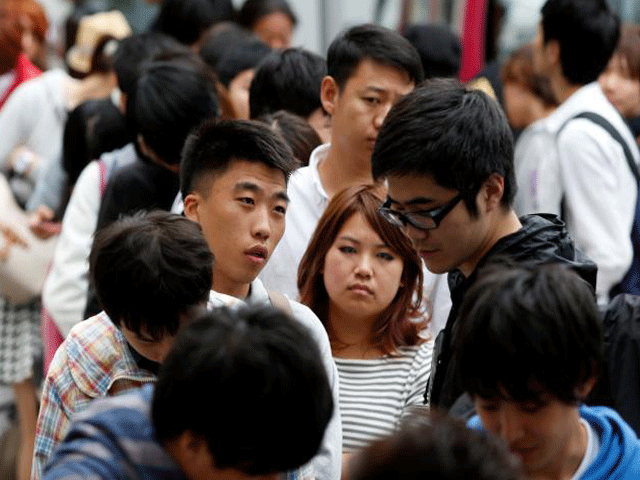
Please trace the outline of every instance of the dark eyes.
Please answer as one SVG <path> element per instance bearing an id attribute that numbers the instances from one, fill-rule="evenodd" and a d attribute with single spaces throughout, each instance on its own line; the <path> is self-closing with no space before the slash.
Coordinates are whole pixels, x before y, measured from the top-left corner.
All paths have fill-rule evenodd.
<path id="1" fill-rule="evenodd" d="M 284 215 L 286 214 L 286 208 L 282 206 L 277 206 L 273 209 L 278 213 Z"/>
<path id="2" fill-rule="evenodd" d="M 378 252 L 378 257 L 379 257 L 385 260 L 390 261 L 394 260 L 395 257 L 392 255 L 388 253 L 384 252 L 380 252 L 379 254 Z"/>
<path id="3" fill-rule="evenodd" d="M 240 197 L 238 200 L 242 203 L 249 205 L 254 205 L 255 203 L 254 199 L 250 197 Z"/>
<path id="4" fill-rule="evenodd" d="M 364 97 L 364 101 L 372 105 L 377 105 L 381 103 L 380 99 L 376 97 Z"/>
<path id="5" fill-rule="evenodd" d="M 341 246 L 343 247 L 339 247 L 339 251 L 343 252 L 344 253 L 354 253 L 356 252 L 355 248 L 354 248 L 350 246 Z"/>

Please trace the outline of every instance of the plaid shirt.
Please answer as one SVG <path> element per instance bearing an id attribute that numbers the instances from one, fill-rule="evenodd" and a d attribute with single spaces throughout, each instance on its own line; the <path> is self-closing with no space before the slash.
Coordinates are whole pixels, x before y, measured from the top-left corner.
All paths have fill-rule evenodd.
<path id="1" fill-rule="evenodd" d="M 108 395 L 114 395 L 156 380 L 152 373 L 140 369 L 133 358 L 123 335 L 104 312 L 76 325 L 57 351 L 52 361 L 44 384 L 39 415 L 37 423 L 31 479 L 41 479 L 43 468 L 54 449 L 67 432 L 72 415 L 77 411 L 83 410 L 92 399 Z"/>
<path id="2" fill-rule="evenodd" d="M 137 365 L 120 330 L 114 325 L 106 314 L 103 312 L 74 326 L 66 339 L 57 350 L 49 368 L 43 389 L 39 415 L 37 423 L 31 476 L 32 480 L 40 480 L 45 465 L 56 447 L 66 435 L 73 413 L 84 409 L 90 401 L 96 398 L 121 393 L 155 381 L 155 376 Z M 208 303 L 208 308 L 241 303 L 238 299 L 212 291 Z"/>

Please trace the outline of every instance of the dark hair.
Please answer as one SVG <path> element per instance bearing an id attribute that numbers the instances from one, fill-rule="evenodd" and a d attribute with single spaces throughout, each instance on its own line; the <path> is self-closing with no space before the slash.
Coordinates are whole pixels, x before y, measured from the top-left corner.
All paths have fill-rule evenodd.
<path id="1" fill-rule="evenodd" d="M 544 43 L 554 40 L 558 42 L 560 49 L 560 60 L 563 76 L 571 83 L 577 85 L 584 85 L 596 80 L 600 74 L 605 68 L 617 44 L 620 33 L 620 21 L 610 10 L 606 0 L 547 0 L 542 9 L 542 28 L 544 36 Z"/>
<path id="2" fill-rule="evenodd" d="M 141 65 L 144 65 L 146 61 L 152 60 L 159 56 L 182 55 L 187 55 L 188 49 L 172 37 L 156 32 L 151 32 L 129 36 L 119 41 L 118 47 L 113 57 L 114 68 L 118 81 L 119 88 L 124 94 L 129 95 L 135 90 L 140 73 Z"/>
<path id="3" fill-rule="evenodd" d="M 169 35 L 188 46 L 197 42 L 205 31 L 213 24 L 224 21 L 232 20 L 236 14 L 231 0 L 164 0 L 161 5 L 159 13 L 153 25 L 153 30 Z"/>
<path id="4" fill-rule="evenodd" d="M 180 160 L 180 154 L 186 138 L 190 131 L 205 119 L 218 115 L 218 106 L 214 83 L 204 64 L 194 55 L 181 57 L 170 60 L 161 60 L 150 62 L 143 68 L 138 79 L 136 88 L 127 101 L 127 114 L 150 149 L 165 162 L 176 166 Z"/>
<path id="5" fill-rule="evenodd" d="M 530 43 L 521 47 L 511 54 L 501 68 L 501 79 L 503 84 L 510 83 L 520 85 L 533 94 L 543 102 L 547 107 L 557 106 L 558 103 L 553 93 L 549 79 L 534 72 L 534 48 Z"/>
<path id="6" fill-rule="evenodd" d="M 180 187 L 183 198 L 196 189 L 204 196 L 208 196 L 210 179 L 225 172 L 234 161 L 239 160 L 261 163 L 270 168 L 280 170 L 287 181 L 291 172 L 297 167 L 297 163 L 290 149 L 282 137 L 260 122 L 248 120 L 210 120 L 206 121 L 186 139 L 180 170 Z"/>
<path id="7" fill-rule="evenodd" d="M 333 412 L 333 398 L 319 350 L 307 330 L 283 312 L 272 307 L 248 308 L 232 310 L 221 306 L 187 326 L 179 335 L 172 350 L 161 367 L 152 405 L 152 418 L 158 440 L 165 443 L 188 431 L 205 438 L 217 469 L 233 468 L 252 475 L 288 471 L 303 465 L 316 455 Z M 214 395 L 202 395 L 203 388 L 209 389 Z"/>
<path id="8" fill-rule="evenodd" d="M 329 298 L 325 287 L 323 273 L 325 258 L 344 224 L 357 213 L 363 215 L 369 225 L 390 249 L 402 259 L 404 265 L 399 289 L 391 303 L 379 316 L 373 326 L 371 344 L 379 348 L 386 354 L 395 353 L 398 347 L 416 345 L 422 342 L 419 333 L 425 326 L 424 322 L 417 322 L 422 298 L 423 273 L 421 260 L 411 242 L 399 228 L 384 220 L 378 212 L 378 208 L 383 202 L 384 189 L 378 185 L 368 185 L 347 188 L 334 196 L 321 217 L 299 265 L 297 286 L 300 293 L 300 301 L 312 309 L 324 325 L 333 344 L 337 341 L 333 336 L 328 316 Z"/>
<path id="9" fill-rule="evenodd" d="M 331 44 L 328 51 L 327 60 L 328 75 L 332 77 L 341 89 L 363 60 L 370 60 L 376 63 L 394 68 L 406 74 L 416 85 L 422 82 L 424 78 L 424 74 L 419 54 L 409 41 L 396 32 L 380 26 L 367 24 L 353 27 L 341 33 Z"/>
<path id="10" fill-rule="evenodd" d="M 91 56 L 90 67 L 89 74 L 100 73 L 107 73 L 114 70 L 114 56 L 119 44 L 119 40 L 111 34 L 104 34 L 96 43 L 95 47 Z"/>
<path id="11" fill-rule="evenodd" d="M 397 432 L 388 437 L 374 442 L 356 456 L 350 467 L 348 478 L 352 480 L 400 480 L 411 479 L 456 480 L 465 478 L 479 480 L 518 480 L 523 478 L 517 462 L 500 439 L 484 432 L 468 429 L 462 421 L 432 412 L 409 416 Z"/>
<path id="12" fill-rule="evenodd" d="M 175 335 L 178 329 L 180 313 L 185 313 L 192 307 L 207 300 L 212 286 L 213 255 L 210 251 L 199 225 L 181 216 L 161 211 L 149 212 L 123 218 L 96 232 L 89 259 L 91 277 L 100 305 L 116 325 L 124 326 L 138 335 L 142 330 L 154 339 L 159 340 L 166 334 Z"/>
<path id="13" fill-rule="evenodd" d="M 223 55 L 216 64 L 215 71 L 219 80 L 225 87 L 229 87 L 230 82 L 239 74 L 245 70 L 254 69 L 271 51 L 269 46 L 253 35 L 238 35 L 227 47 Z M 203 44 L 201 51 L 206 49 L 206 44 Z"/>
<path id="14" fill-rule="evenodd" d="M 281 110 L 274 113 L 260 116 L 257 120 L 269 125 L 274 131 L 281 135 L 292 150 L 294 157 L 300 162 L 300 166 L 304 166 L 308 165 L 310 156 L 313 150 L 322 144 L 322 142 L 317 132 L 304 118 L 284 110 Z"/>
<path id="15" fill-rule="evenodd" d="M 279 110 L 286 110 L 304 118 L 309 117 L 313 112 L 322 107 L 320 96 L 320 92 L 322 81 L 327 72 L 327 67 L 325 59 L 318 55 L 299 48 L 290 48 L 285 50 L 273 50 L 258 66 L 251 84 L 249 101 L 251 118 L 256 118 L 261 115 L 273 113 Z"/>
<path id="16" fill-rule="evenodd" d="M 483 183 L 491 174 L 496 173 L 504 178 L 504 192 L 501 202 L 503 206 L 511 206 L 516 190 L 513 160 L 513 136 L 505 115 L 497 103 L 481 91 L 468 89 L 454 79 L 431 79 L 402 98 L 389 112 L 378 135 L 371 160 L 374 178 L 412 175 L 431 176 L 439 186 L 460 191 L 470 215 L 477 215 L 476 197 Z"/>
<path id="17" fill-rule="evenodd" d="M 294 27 L 297 23 L 297 19 L 290 6 L 286 0 L 246 0 L 238 12 L 237 21 L 239 25 L 251 30 L 259 19 L 265 16 L 275 13 L 282 13 L 289 18 Z"/>
<path id="18" fill-rule="evenodd" d="M 517 401 L 540 401 L 543 395 L 548 394 L 570 405 L 583 400 L 577 397 L 576 389 L 598 374 L 602 359 L 602 327 L 592 287 L 565 265 L 557 264 L 530 267 L 498 264 L 486 267 L 479 272 L 478 280 L 465 296 L 453 342 L 456 346 L 455 363 L 462 383 L 469 394 L 484 398 L 504 398 Z"/>
<path id="19" fill-rule="evenodd" d="M 221 22 L 208 29 L 203 35 L 200 43 L 199 54 L 204 61 L 208 65 L 217 73 L 219 63 L 229 50 L 235 50 L 242 40 L 253 35 L 251 32 L 233 22 Z"/>
<path id="20" fill-rule="evenodd" d="M 444 77 L 457 77 L 460 68 L 462 51 L 459 37 L 446 26 L 433 24 L 416 24 L 408 27 L 403 34 L 406 39 L 415 47 L 420 56 L 425 76 L 425 78 Z"/>

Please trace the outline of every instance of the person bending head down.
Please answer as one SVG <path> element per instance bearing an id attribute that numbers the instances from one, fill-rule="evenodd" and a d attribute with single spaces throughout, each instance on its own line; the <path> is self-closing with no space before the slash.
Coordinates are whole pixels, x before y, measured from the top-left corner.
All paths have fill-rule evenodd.
<path id="1" fill-rule="evenodd" d="M 610 408 L 581 406 L 597 380 L 602 360 L 603 337 L 601 324 L 592 286 L 563 265 L 548 265 L 531 268 L 490 265 L 480 273 L 480 279 L 468 293 L 463 304 L 458 331 L 454 340 L 458 346 L 456 361 L 460 380 L 473 399 L 479 417 L 471 420 L 472 425 L 479 426 L 503 438 L 512 452 L 520 458 L 526 474 L 533 478 L 636 478 L 640 467 L 640 443 L 630 427 Z"/>

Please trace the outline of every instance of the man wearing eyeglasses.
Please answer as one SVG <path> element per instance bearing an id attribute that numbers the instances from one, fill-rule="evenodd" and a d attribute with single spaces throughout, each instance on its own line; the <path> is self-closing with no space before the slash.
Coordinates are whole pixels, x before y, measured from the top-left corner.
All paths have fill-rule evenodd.
<path id="1" fill-rule="evenodd" d="M 380 131 L 372 157 L 372 171 L 376 179 L 387 179 L 389 196 L 379 212 L 390 222 L 404 228 L 430 271 L 434 273 L 449 273 L 452 307 L 445 327 L 436 338 L 432 363 L 432 374 L 424 399 L 432 406 L 448 410 L 455 415 L 467 415 L 469 403 L 464 401 L 462 386 L 456 384 L 452 355 L 455 348 L 454 333 L 460 307 L 465 294 L 475 280 L 477 268 L 497 258 L 506 258 L 513 262 L 530 264 L 567 263 L 595 288 L 596 268 L 574 245 L 561 221 L 553 215 L 532 215 L 518 218 L 511 207 L 516 189 L 513 161 L 513 138 L 506 119 L 498 104 L 480 91 L 469 90 L 454 80 L 439 79 L 428 82 L 403 98 L 391 109 Z"/>

